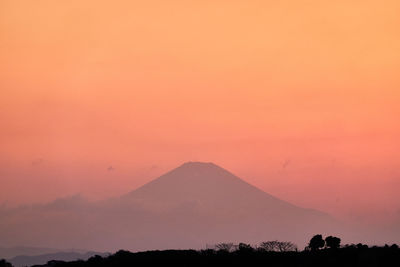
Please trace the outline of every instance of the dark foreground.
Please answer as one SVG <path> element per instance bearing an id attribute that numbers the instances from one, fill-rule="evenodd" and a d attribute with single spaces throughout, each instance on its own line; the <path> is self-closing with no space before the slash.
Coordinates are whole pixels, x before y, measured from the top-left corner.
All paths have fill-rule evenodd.
<path id="1" fill-rule="evenodd" d="M 107 257 L 96 256 L 92 257 L 86 261 L 75 261 L 71 262 L 51 261 L 46 264 L 41 266 L 63 267 L 88 266 L 100 267 L 101 266 L 205 266 L 396 266 L 400 266 L 400 250 L 397 246 L 389 247 L 375 247 L 369 248 L 365 246 L 349 246 L 344 248 L 332 249 L 324 249 L 316 251 L 286 252 L 273 252 L 254 249 L 241 249 L 231 252 L 220 250 L 203 250 L 199 251 L 191 250 L 176 250 L 152 251 L 132 253 L 127 251 L 120 251 Z"/>

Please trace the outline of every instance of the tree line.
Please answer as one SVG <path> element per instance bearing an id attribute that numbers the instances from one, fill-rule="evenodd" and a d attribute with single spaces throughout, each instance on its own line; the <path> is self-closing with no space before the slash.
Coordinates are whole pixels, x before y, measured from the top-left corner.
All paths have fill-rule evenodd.
<path id="1" fill-rule="evenodd" d="M 400 250 L 397 244 L 381 246 L 369 246 L 362 244 L 351 244 L 341 245 L 341 239 L 334 236 L 329 236 L 325 238 L 319 234 L 311 238 L 304 250 L 300 250 L 291 242 L 272 240 L 274 241 L 266 241 L 254 246 L 244 243 L 235 244 L 233 243 L 222 243 L 215 245 L 212 249 L 196 250 L 170 250 L 156 251 L 132 252 L 121 250 L 111 255 L 103 257 L 98 255 L 90 258 L 86 261 L 80 260 L 70 262 L 66 262 L 54 260 L 38 267 L 82 267 L 131 266 L 163 266 L 186 267 L 191 266 L 195 267 L 206 266 L 218 267 L 229 266 L 252 266 L 301 267 L 326 266 L 330 267 L 343 266 L 369 267 L 392 266 L 400 266 Z M 4 260 L 0 260 L 0 267 L 13 267 L 9 263 Z"/>
<path id="2" fill-rule="evenodd" d="M 254 246 L 254 247 L 249 244 L 243 243 L 236 244 L 232 243 L 220 243 L 214 246 L 213 250 L 214 249 L 218 251 L 233 252 L 235 251 L 252 250 L 266 251 L 273 252 L 271 251 L 279 252 L 298 251 L 298 249 L 296 245 L 290 242 L 273 240 L 274 241 L 270 241 L 262 242 L 258 245 Z"/>
<path id="3" fill-rule="evenodd" d="M 299 251 L 296 245 L 290 242 L 273 240 L 274 241 L 266 241 L 254 246 L 244 243 L 235 244 L 233 243 L 220 243 L 211 248 L 220 251 L 233 252 L 233 251 L 250 249 L 254 250 L 272 252 L 282 252 Z M 337 249 L 341 247 L 341 238 L 333 236 L 328 236 L 324 239 L 321 234 L 317 234 L 312 237 L 307 245 L 304 250 L 307 251 L 314 251 L 322 249 Z M 352 244 L 351 245 L 347 244 L 342 247 L 349 247 L 353 246 L 362 247 L 368 246 L 360 243 L 356 245 Z M 394 243 L 392 246 L 395 248 L 398 246 Z"/>

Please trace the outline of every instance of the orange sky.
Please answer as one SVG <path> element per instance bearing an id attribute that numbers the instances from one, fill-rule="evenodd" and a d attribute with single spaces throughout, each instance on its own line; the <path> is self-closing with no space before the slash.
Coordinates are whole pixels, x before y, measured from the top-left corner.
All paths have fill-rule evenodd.
<path id="1" fill-rule="evenodd" d="M 46 201 L 79 192 L 94 200 L 124 193 L 187 161 L 212 161 L 268 192 L 299 205 L 316 208 L 349 218 L 400 216 L 400 137 L 400 15 L 400 2 L 376 0 L 300 1 L 145 1 L 44 0 L 36 1 L 0 0 L 0 203 L 11 205 Z M 106 171 L 112 165 L 116 170 Z"/>

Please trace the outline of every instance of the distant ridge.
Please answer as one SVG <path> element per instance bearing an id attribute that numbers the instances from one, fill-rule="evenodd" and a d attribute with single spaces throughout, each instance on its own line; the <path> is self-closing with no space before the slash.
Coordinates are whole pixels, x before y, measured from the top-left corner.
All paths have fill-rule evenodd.
<path id="1" fill-rule="evenodd" d="M 33 247 L 23 246 L 15 246 L 13 247 L 0 247 L 0 259 L 5 258 L 3 259 L 8 259 L 21 255 L 32 256 L 44 254 L 54 253 L 59 252 L 59 250 L 50 248 Z"/>
<path id="2" fill-rule="evenodd" d="M 105 256 L 109 255 L 108 253 L 86 252 L 87 253 L 69 252 L 58 252 L 56 253 L 45 254 L 30 256 L 22 255 L 11 258 L 9 261 L 15 267 L 31 266 L 34 265 L 45 264 L 49 261 L 55 260 L 62 261 L 86 260 L 95 255 Z"/>

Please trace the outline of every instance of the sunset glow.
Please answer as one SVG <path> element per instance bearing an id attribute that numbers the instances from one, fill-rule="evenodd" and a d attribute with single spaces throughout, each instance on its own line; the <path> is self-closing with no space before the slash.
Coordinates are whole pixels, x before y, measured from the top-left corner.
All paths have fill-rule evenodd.
<path id="1" fill-rule="evenodd" d="M 90 199 L 101 199 L 126 193 L 187 161 L 213 162 L 230 170 L 250 183 L 280 198 L 305 207 L 316 208 L 347 220 L 379 222 L 392 222 L 400 219 L 400 58 L 400 2 L 395 0 L 331 1 L 155 1 L 107 1 L 49 0 L 35 1 L 1 0 L 0 8 L 0 205 L 11 206 L 44 202 L 79 193 Z"/>

